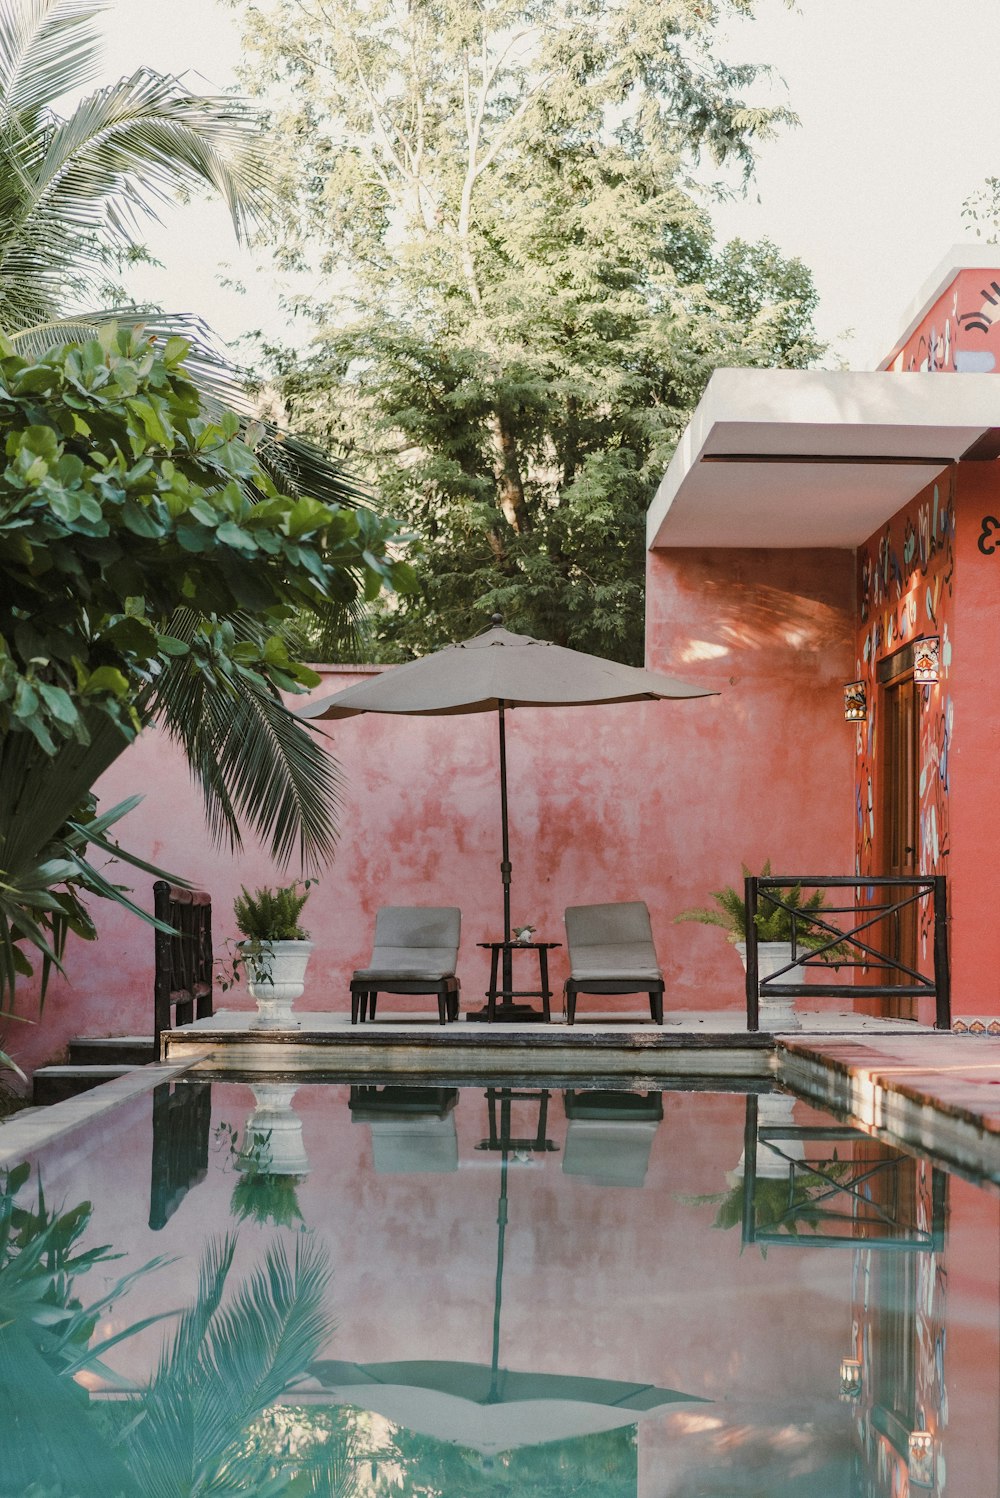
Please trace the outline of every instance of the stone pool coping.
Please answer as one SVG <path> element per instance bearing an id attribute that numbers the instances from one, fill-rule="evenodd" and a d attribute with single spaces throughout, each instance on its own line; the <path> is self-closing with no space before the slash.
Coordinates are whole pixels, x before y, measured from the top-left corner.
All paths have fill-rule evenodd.
<path id="1" fill-rule="evenodd" d="M 931 1036 L 870 1036 L 812 1041 L 803 1037 L 783 1037 L 776 1044 L 777 1078 L 810 1099 L 847 1114 L 863 1126 L 908 1147 L 927 1151 L 968 1173 L 1000 1183 L 1000 1038 L 976 1033 L 938 1034 Z"/>
<path id="2" fill-rule="evenodd" d="M 124 1103 L 192 1069 L 197 1058 L 189 1058 L 179 1062 L 150 1064 L 116 1077 L 89 1091 L 55 1104 L 23 1109 L 0 1123 L 0 1166 L 16 1163 L 45 1145 L 85 1124 L 92 1124 L 95 1119 Z"/>

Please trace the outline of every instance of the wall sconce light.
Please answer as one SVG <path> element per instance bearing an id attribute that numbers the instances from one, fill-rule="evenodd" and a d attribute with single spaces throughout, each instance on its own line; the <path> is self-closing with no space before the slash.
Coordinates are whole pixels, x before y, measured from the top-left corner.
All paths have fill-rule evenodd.
<path id="1" fill-rule="evenodd" d="M 866 685 L 864 681 L 855 681 L 844 686 L 844 716 L 847 721 L 865 721 L 867 714 Z"/>
<path id="2" fill-rule="evenodd" d="M 862 1363 L 856 1358 L 842 1358 L 840 1365 L 840 1387 L 839 1398 L 841 1402 L 854 1402 L 860 1399 L 862 1388 Z"/>
<path id="3" fill-rule="evenodd" d="M 934 1442 L 932 1434 L 926 1431 L 913 1431 L 908 1436 L 908 1473 L 911 1484 L 929 1488 L 934 1486 Z"/>
<path id="4" fill-rule="evenodd" d="M 914 664 L 913 679 L 915 684 L 920 685 L 936 684 L 939 678 L 939 637 L 925 637 L 916 641 L 914 647 Z"/>

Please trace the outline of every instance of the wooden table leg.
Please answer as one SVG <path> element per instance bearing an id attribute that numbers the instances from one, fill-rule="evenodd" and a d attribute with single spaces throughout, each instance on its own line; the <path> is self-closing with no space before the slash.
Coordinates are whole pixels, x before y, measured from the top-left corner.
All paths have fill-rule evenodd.
<path id="1" fill-rule="evenodd" d="M 495 1020 L 499 950 L 498 945 L 493 945 L 491 955 L 491 968 L 490 983 L 487 995 L 487 1020 L 491 1023 Z"/>
<path id="2" fill-rule="evenodd" d="M 550 999 L 551 995 L 549 985 L 547 951 L 546 947 L 539 947 L 538 951 L 542 994 L 543 1010 L 544 1018 L 547 1023 L 550 1019 Z"/>

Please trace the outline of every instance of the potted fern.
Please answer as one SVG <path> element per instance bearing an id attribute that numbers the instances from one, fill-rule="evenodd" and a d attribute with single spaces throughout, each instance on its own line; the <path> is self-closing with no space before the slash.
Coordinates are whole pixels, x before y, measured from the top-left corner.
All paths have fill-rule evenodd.
<path id="1" fill-rule="evenodd" d="M 245 939 L 237 945 L 238 961 L 245 969 L 250 994 L 257 1002 L 259 1024 L 263 1026 L 282 1026 L 292 1024 L 292 1003 L 303 994 L 305 973 L 313 945 L 299 919 L 309 893 L 309 881 L 295 882 L 286 887 L 257 889 L 251 894 L 244 886 L 233 904 L 237 927 Z"/>
<path id="2" fill-rule="evenodd" d="M 829 933 L 811 926 L 808 917 L 825 909 L 825 899 L 821 889 L 804 898 L 800 885 L 789 885 L 780 891 L 782 905 L 774 905 L 766 898 L 761 898 L 755 917 L 759 979 L 764 979 L 793 963 L 792 939 L 794 930 L 796 949 L 814 950 L 829 943 Z M 747 964 L 747 914 L 743 891 L 727 886 L 711 893 L 716 908 L 695 908 L 679 913 L 675 921 L 693 921 L 720 927 L 739 952 L 745 972 Z M 762 999 L 761 1023 L 767 1028 L 799 1028 L 799 1021 L 794 1008 L 794 999 L 782 996 L 766 997 L 766 989 Z M 800 984 L 805 981 L 805 969 L 797 963 L 782 974 L 781 983 Z M 770 860 L 761 869 L 761 877 L 771 877 Z M 834 956 L 837 948 L 824 953 L 824 960 Z M 748 877 L 751 871 L 742 864 L 743 877 Z"/>

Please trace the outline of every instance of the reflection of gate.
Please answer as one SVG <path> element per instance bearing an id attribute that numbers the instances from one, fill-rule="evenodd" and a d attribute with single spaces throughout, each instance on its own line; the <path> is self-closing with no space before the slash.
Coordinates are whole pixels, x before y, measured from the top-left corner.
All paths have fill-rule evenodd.
<path id="1" fill-rule="evenodd" d="M 153 1134 L 149 1226 L 154 1230 L 161 1229 L 177 1209 L 189 1189 L 205 1177 L 208 1161 L 211 1108 L 211 1083 L 182 1081 L 175 1084 L 163 1083 L 155 1088 L 153 1094 Z"/>
<path id="2" fill-rule="evenodd" d="M 743 1243 L 828 1247 L 841 1245 L 902 1252 L 940 1251 L 944 1242 L 946 1175 L 935 1168 L 931 1174 L 931 1221 L 923 1226 L 918 1219 L 914 1158 L 847 1125 L 807 1126 L 758 1124 L 758 1097 L 749 1094 L 746 1100 Z M 786 1167 L 784 1175 L 764 1174 L 764 1161 Z M 851 1144 L 850 1154 L 843 1158 L 840 1147 Z"/>

